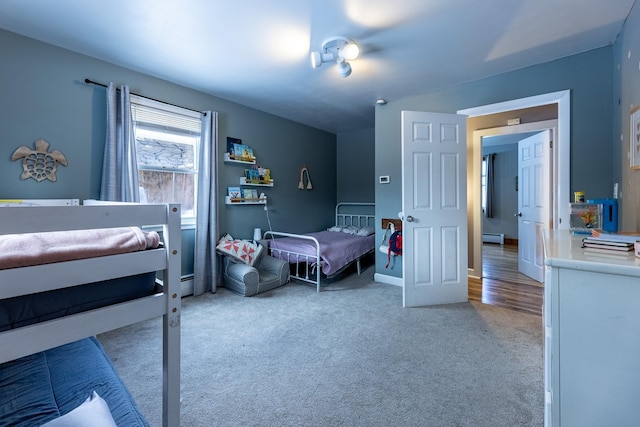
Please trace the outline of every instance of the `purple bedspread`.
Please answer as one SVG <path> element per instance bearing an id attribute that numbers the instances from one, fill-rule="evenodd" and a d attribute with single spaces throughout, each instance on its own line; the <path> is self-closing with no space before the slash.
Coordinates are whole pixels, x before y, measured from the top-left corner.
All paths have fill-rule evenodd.
<path id="1" fill-rule="evenodd" d="M 375 235 L 363 236 L 353 235 L 341 232 L 322 231 L 305 234 L 317 239 L 320 245 L 320 255 L 322 267 L 322 272 L 326 275 L 331 275 L 361 256 L 374 249 L 375 245 Z M 312 256 L 311 261 L 315 262 L 315 255 L 316 253 L 315 244 L 312 240 L 299 239 L 291 237 L 274 239 L 270 241 L 270 248 L 276 249 L 308 255 Z M 279 256 L 276 252 L 273 256 L 287 259 L 287 256 Z M 288 262 L 296 262 L 296 258 L 290 258 Z"/>

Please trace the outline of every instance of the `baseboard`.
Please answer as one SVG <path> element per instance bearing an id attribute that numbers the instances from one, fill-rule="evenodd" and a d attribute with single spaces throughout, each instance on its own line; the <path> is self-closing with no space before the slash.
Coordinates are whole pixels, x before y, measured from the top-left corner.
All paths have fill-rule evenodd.
<path id="1" fill-rule="evenodd" d="M 512 245 L 517 246 L 518 244 L 518 239 L 508 238 L 504 238 L 504 244 L 507 245 Z"/>
<path id="2" fill-rule="evenodd" d="M 192 275 L 186 275 L 181 277 L 181 281 L 180 285 L 181 291 L 181 297 L 190 296 L 188 295 L 193 295 L 194 291 L 194 276 Z"/>
<path id="3" fill-rule="evenodd" d="M 374 273 L 374 280 L 375 282 L 388 284 L 396 286 L 403 287 L 404 283 L 403 278 L 396 277 L 382 274 L 378 273 Z"/>
<path id="4" fill-rule="evenodd" d="M 483 233 L 482 236 L 482 242 L 485 243 L 491 243 L 504 244 L 505 242 L 504 234 L 502 233 Z"/>

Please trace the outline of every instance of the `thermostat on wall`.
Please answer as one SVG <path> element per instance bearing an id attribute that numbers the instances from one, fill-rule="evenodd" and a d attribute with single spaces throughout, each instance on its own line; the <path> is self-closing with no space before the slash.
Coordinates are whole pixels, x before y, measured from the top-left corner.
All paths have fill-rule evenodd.
<path id="1" fill-rule="evenodd" d="M 388 176 L 380 176 L 379 179 L 379 183 L 384 184 L 386 184 L 390 182 L 390 177 Z"/>

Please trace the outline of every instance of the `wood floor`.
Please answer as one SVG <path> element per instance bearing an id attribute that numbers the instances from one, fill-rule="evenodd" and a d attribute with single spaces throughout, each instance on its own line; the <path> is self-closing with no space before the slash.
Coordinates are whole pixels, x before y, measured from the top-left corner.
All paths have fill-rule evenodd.
<path id="1" fill-rule="evenodd" d="M 518 272 L 517 267 L 517 246 L 511 245 L 485 244 L 483 248 L 483 279 L 469 278 L 469 299 L 487 304 L 499 306 L 542 316 L 542 308 L 544 285 Z"/>

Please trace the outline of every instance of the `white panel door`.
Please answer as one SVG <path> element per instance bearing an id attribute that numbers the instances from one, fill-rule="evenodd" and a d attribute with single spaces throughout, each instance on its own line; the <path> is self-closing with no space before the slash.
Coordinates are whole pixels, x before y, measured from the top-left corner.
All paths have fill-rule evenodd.
<path id="1" fill-rule="evenodd" d="M 519 272 L 540 282 L 544 282 L 543 228 L 549 225 L 549 212 L 550 202 L 549 195 L 550 131 L 544 131 L 518 142 L 518 165 L 520 186 L 518 197 L 518 265 Z"/>
<path id="2" fill-rule="evenodd" d="M 466 155 L 466 116 L 434 113 L 402 111 L 402 120 L 403 234 L 403 273 L 404 279 L 403 306 L 410 307 L 463 302 L 468 301 L 468 285 Z"/>

